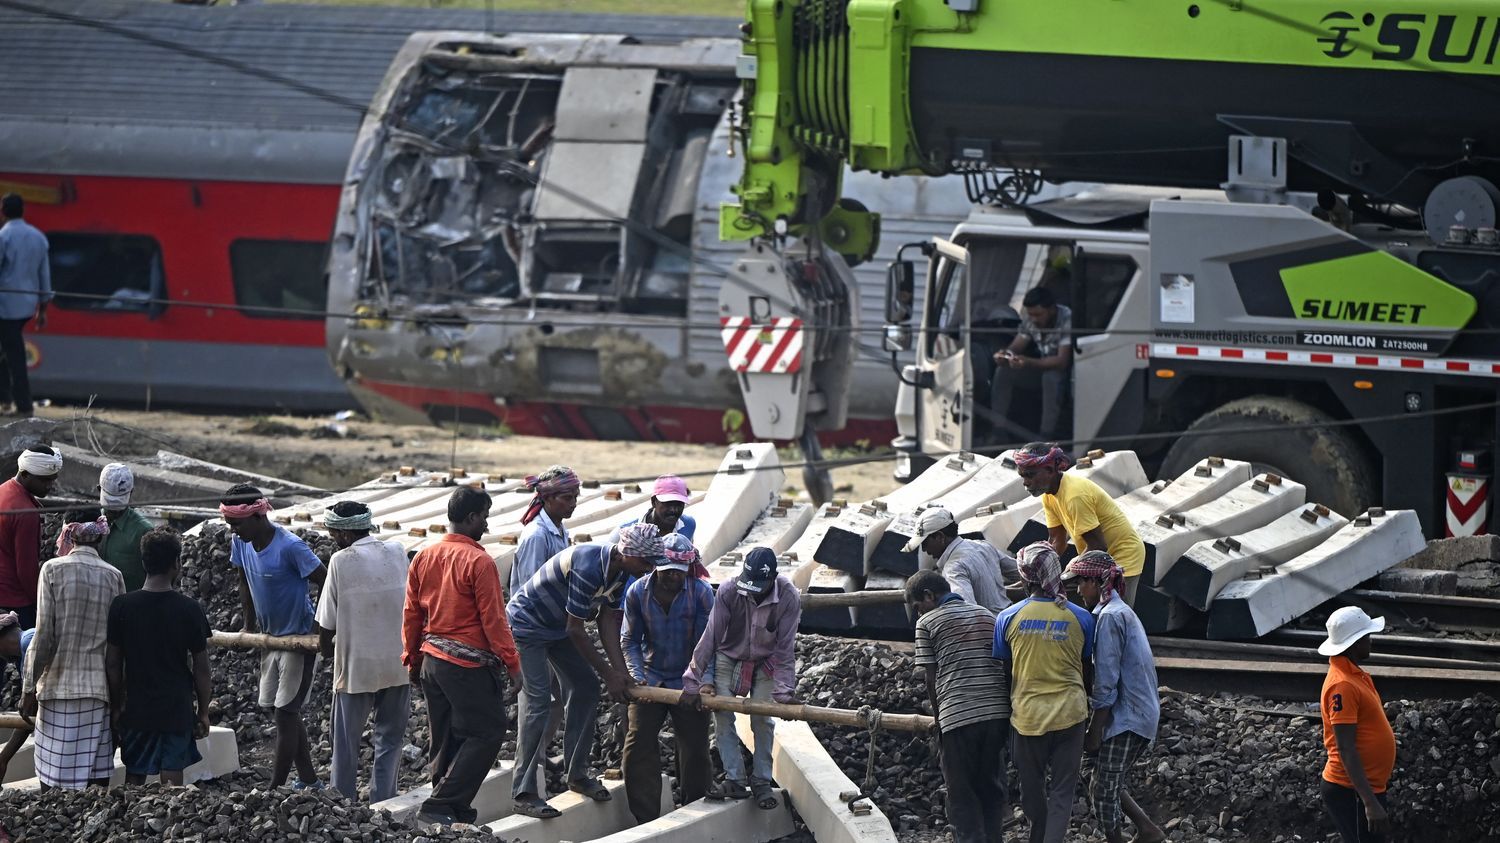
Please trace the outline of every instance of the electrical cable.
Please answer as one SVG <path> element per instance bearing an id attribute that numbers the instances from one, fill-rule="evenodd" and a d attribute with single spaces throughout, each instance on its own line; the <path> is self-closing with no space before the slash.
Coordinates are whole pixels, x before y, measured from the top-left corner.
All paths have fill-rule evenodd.
<path id="1" fill-rule="evenodd" d="M 1081 446 L 1130 445 L 1143 442 L 1211 437 L 1219 439 L 1245 434 L 1280 433 L 1379 424 L 1402 423 L 1417 419 L 1439 417 L 1500 409 L 1500 400 L 1417 411 L 1334 419 L 1326 422 L 1303 422 L 1198 431 L 1187 429 L 1092 437 L 1088 439 L 1059 440 L 1054 443 L 1065 449 Z M 771 466 L 742 467 L 742 472 L 765 471 L 783 471 L 800 468 L 833 469 L 890 461 L 900 455 L 890 452 L 810 461 L 780 462 Z M 206 504 L 215 507 L 223 495 L 212 495 L 137 501 L 130 503 L 134 507 L 183 507 Z M 330 497 L 360 491 L 424 488 L 422 483 L 374 482 L 333 490 L 316 490 Z M 590 484 L 613 486 L 650 483 L 657 478 L 657 474 L 587 479 Z M 997 457 L 1007 451 L 1021 448 L 1030 443 L 1017 442 L 967 449 L 968 453 Z M 0 510 L 0 515 L 34 512 L 62 512 L 77 509 L 77 504 L 50 508 Z M 720 474 L 719 469 L 673 472 L 683 478 L 712 478 Z M 57 425 L 80 422 L 110 422 L 90 416 L 77 416 L 58 420 Z M 918 450 L 906 454 L 938 460 L 951 456 L 953 452 L 932 453 Z M 277 489 L 261 489 L 271 497 L 277 497 Z M 463 485 L 464 481 L 455 479 L 453 486 Z"/>

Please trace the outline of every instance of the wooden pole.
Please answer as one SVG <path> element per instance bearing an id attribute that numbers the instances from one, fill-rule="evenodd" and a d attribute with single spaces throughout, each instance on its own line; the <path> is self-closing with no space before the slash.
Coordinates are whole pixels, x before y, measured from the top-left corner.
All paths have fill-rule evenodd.
<path id="1" fill-rule="evenodd" d="M 18 713 L 10 712 L 5 713 L 0 713 L 0 728 L 7 729 L 23 729 L 30 730 L 32 727 L 25 722 Z"/>
<path id="2" fill-rule="evenodd" d="M 319 646 L 318 635 L 276 636 L 260 633 L 212 631 L 209 643 L 219 647 L 302 651 L 309 652 L 316 652 Z"/>
<path id="3" fill-rule="evenodd" d="M 863 591 L 838 593 L 801 593 L 800 604 L 803 610 L 865 606 L 874 605 L 904 604 L 905 599 L 905 589 L 880 589 Z"/>
<path id="4" fill-rule="evenodd" d="M 768 700 L 756 700 L 740 697 L 722 697 L 706 695 L 700 697 L 705 709 L 776 717 L 784 719 L 826 723 L 844 726 L 863 728 L 868 725 L 856 710 L 828 708 L 803 704 L 787 705 Z M 897 731 L 925 732 L 931 729 L 935 718 L 923 715 L 882 713 L 881 729 Z M 680 701 L 681 692 L 677 690 L 644 686 L 633 686 L 628 689 L 628 696 L 635 700 L 673 705 Z"/>

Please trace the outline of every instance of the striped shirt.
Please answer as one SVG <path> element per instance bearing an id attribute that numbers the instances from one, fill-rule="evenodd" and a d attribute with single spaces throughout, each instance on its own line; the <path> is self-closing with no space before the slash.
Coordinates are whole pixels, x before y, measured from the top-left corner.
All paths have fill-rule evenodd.
<path id="1" fill-rule="evenodd" d="M 654 575 L 637 579 L 626 592 L 624 618 L 621 635 L 623 652 L 632 678 L 652 686 L 679 690 L 683 684 L 683 674 L 690 662 L 694 648 L 706 629 L 715 598 L 713 588 L 704 581 L 687 576 L 682 591 L 676 595 L 669 608 L 664 610 L 653 594 Z"/>
<path id="2" fill-rule="evenodd" d="M 915 624 L 915 664 L 920 667 L 936 667 L 935 683 L 940 728 L 944 732 L 987 720 L 1004 719 L 1010 716 L 1008 681 L 1003 664 L 991 657 L 996 616 L 988 610 L 951 593 L 941 600 L 937 608 L 921 616 Z"/>
<path id="3" fill-rule="evenodd" d="M 42 566 L 38 594 L 36 631 L 26 657 L 22 692 L 35 692 L 38 700 L 89 699 L 108 701 L 109 695 L 105 669 L 105 656 L 109 608 L 115 597 L 125 593 L 123 575 L 101 558 L 93 547 L 80 545 L 68 555 L 53 559 Z"/>
<path id="4" fill-rule="evenodd" d="M 623 569 L 609 570 L 611 547 L 593 544 L 571 546 L 553 556 L 511 598 L 507 607 L 513 634 L 517 640 L 538 641 L 557 641 L 567 637 L 567 617 L 572 616 L 584 620 L 594 620 L 601 609 L 621 610 L 623 603 L 624 591 L 628 575 Z"/>

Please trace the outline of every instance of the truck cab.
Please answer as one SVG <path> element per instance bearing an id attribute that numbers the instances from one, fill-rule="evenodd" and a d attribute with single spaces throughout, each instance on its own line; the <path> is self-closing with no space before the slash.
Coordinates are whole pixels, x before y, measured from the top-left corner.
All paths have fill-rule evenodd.
<path id="1" fill-rule="evenodd" d="M 898 479 L 908 479 L 940 455 L 969 448 L 991 454 L 1032 440 L 1055 439 L 1077 453 L 1096 447 L 1136 450 L 1152 475 L 1170 479 L 1211 455 L 1249 461 L 1256 471 L 1286 475 L 1306 485 L 1308 498 L 1352 517 L 1370 505 L 1416 510 L 1429 536 L 1470 534 L 1500 527 L 1488 497 L 1493 452 L 1500 437 L 1500 240 L 1491 225 L 1404 227 L 1399 222 L 1357 222 L 1322 211 L 1316 196 L 1287 193 L 1282 203 L 1227 202 L 1223 193 L 1106 188 L 1023 208 L 978 208 L 945 239 L 906 245 L 888 270 L 885 351 L 912 350 L 915 361 L 901 368 L 897 408 Z M 1031 353 L 1017 338 L 1026 293 L 1041 288 L 1072 316 L 1064 343 L 1070 352 L 1057 423 L 1042 431 L 1037 411 L 1047 394 L 1015 377 L 1009 402 L 995 401 L 997 350 Z M 915 249 L 928 256 L 922 316 L 913 317 L 915 262 L 904 257 Z M 1472 208 L 1459 219 L 1483 219 Z"/>
<path id="2" fill-rule="evenodd" d="M 1110 412 L 1128 388 L 1139 389 L 1147 362 L 1133 353 L 1142 326 L 1149 326 L 1149 237 L 1144 227 L 1146 195 L 1133 204 L 1120 202 L 1119 192 L 1103 188 L 1026 209 L 978 208 L 946 238 L 919 245 L 928 258 L 922 321 L 915 334 L 900 308 L 888 308 L 887 352 L 911 348 L 916 360 L 903 369 L 897 407 L 899 480 L 919 472 L 931 455 L 1045 438 L 1092 441 L 1106 431 Z M 1025 322 L 1024 299 L 1033 288 L 1047 290 L 1059 316 L 1070 314 L 1072 329 L 1064 341 L 1072 361 L 1054 376 L 1062 379 L 1061 416 L 1055 430 L 1041 431 L 1039 402 L 1043 399 L 1038 377 L 1024 369 L 1011 369 L 1013 393 L 1007 407 L 997 407 L 992 388 L 997 367 L 996 354 L 1009 350 Z M 894 265 L 887 295 L 894 301 L 904 295 L 902 276 L 911 272 L 899 263 Z M 1016 353 L 1037 360 L 1037 348 L 1023 340 Z M 1106 224 L 1080 224 L 1095 218 Z"/>

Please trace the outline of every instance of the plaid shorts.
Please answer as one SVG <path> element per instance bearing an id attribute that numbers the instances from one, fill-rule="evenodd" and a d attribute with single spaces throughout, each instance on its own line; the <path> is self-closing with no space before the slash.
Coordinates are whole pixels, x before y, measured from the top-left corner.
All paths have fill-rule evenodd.
<path id="1" fill-rule="evenodd" d="M 1119 795 L 1128 773 L 1149 748 L 1151 741 L 1133 732 L 1125 731 L 1103 741 L 1096 759 L 1091 789 L 1091 798 L 1097 819 L 1103 829 L 1112 831 L 1118 829 L 1123 821 Z"/>

